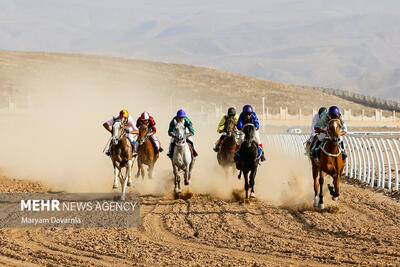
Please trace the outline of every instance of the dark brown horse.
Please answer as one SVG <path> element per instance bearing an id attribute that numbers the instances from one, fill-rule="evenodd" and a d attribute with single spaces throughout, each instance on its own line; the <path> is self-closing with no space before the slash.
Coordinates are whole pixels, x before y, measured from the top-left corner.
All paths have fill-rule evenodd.
<path id="1" fill-rule="evenodd" d="M 148 178 L 152 178 L 153 169 L 156 162 L 159 156 L 158 150 L 155 151 L 152 143 L 149 139 L 150 130 L 147 125 L 143 124 L 139 128 L 139 135 L 137 140 L 138 144 L 138 149 L 137 153 L 138 153 L 137 159 L 138 169 L 136 176 L 137 178 L 141 174 L 142 178 L 144 178 L 144 165 L 148 165 Z"/>
<path id="2" fill-rule="evenodd" d="M 327 174 L 333 178 L 333 186 L 328 184 L 328 188 L 333 200 L 337 200 L 339 196 L 340 179 L 345 165 L 345 160 L 343 159 L 342 150 L 339 143 L 341 132 L 341 114 L 338 119 L 332 119 L 328 116 L 329 121 L 328 126 L 328 136 L 325 137 L 326 141 L 322 146 L 320 152 L 318 152 L 319 156 L 319 161 L 315 159 L 311 158 L 314 183 L 314 190 L 315 194 L 314 201 L 314 207 L 318 206 L 322 209 L 324 208 L 323 195 L 323 187 L 324 179 Z M 320 190 L 318 202 L 318 188 Z M 313 143 L 317 140 L 314 137 Z"/>
<path id="3" fill-rule="evenodd" d="M 122 191 L 121 200 L 125 200 L 126 187 L 131 185 L 131 178 L 132 168 L 134 160 L 132 156 L 132 147 L 129 140 L 126 135 L 125 128 L 125 124 L 123 120 L 119 119 L 114 122 L 112 129 L 112 136 L 111 143 L 110 154 L 114 169 L 114 179 L 113 190 L 118 188 L 118 177 L 122 187 Z M 122 168 L 126 168 L 126 172 L 125 177 L 122 173 Z"/>
<path id="4" fill-rule="evenodd" d="M 236 147 L 236 131 L 235 118 L 233 117 L 228 117 L 225 122 L 223 133 L 224 134 L 226 135 L 221 144 L 221 147 L 219 151 L 218 150 L 217 158 L 219 165 L 223 167 L 225 170 L 226 177 L 228 175 L 228 171 L 229 167 L 231 167 L 233 172 L 235 172 L 234 154 Z"/>

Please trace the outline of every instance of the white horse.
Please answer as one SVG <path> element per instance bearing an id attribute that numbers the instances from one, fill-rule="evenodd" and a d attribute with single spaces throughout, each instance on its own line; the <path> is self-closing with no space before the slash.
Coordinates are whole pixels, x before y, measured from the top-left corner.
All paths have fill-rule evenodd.
<path id="1" fill-rule="evenodd" d="M 111 157 L 114 168 L 114 177 L 113 190 L 118 188 L 118 177 L 122 187 L 122 191 L 121 200 L 124 201 L 126 193 L 126 187 L 132 185 L 132 178 L 131 180 L 133 162 L 134 160 L 132 156 L 132 147 L 130 142 L 126 135 L 124 122 L 121 120 L 116 120 L 113 125 L 112 128 L 111 153 Z M 126 169 L 125 177 L 122 172 L 122 168 Z"/>
<path id="2" fill-rule="evenodd" d="M 175 193 L 181 193 L 180 182 L 180 177 L 179 172 L 182 171 L 184 172 L 184 181 L 185 185 L 189 185 L 189 181 L 191 177 L 191 171 L 193 167 L 194 162 L 194 158 L 192 158 L 192 154 L 188 144 L 186 140 L 185 132 L 185 128 L 184 123 L 180 122 L 175 126 L 174 133 L 175 137 L 174 138 L 175 146 L 173 154 L 172 163 L 173 171 L 175 179 Z"/>

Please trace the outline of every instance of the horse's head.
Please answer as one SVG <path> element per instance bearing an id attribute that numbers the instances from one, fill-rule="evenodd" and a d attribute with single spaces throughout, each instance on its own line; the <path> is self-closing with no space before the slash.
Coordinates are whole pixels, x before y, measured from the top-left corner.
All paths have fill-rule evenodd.
<path id="1" fill-rule="evenodd" d="M 118 141 L 122 138 L 125 133 L 125 124 L 124 120 L 120 119 L 116 119 L 118 120 L 115 120 L 112 126 L 112 144 L 114 145 L 118 144 Z"/>
<path id="2" fill-rule="evenodd" d="M 178 122 L 175 127 L 174 131 L 175 139 L 175 143 L 178 145 L 182 145 L 186 142 L 185 131 L 185 127 L 183 123 L 182 122 Z"/>
<path id="3" fill-rule="evenodd" d="M 333 142 L 338 143 L 342 126 L 341 121 L 341 116 L 340 114 L 338 118 L 333 118 L 328 115 L 329 122 L 328 123 L 328 128 L 329 136 Z"/>
<path id="4" fill-rule="evenodd" d="M 149 135 L 147 135 L 149 131 L 148 131 L 149 129 L 147 125 L 143 123 L 143 124 L 140 125 L 139 130 L 139 134 L 138 139 L 139 145 L 141 145 L 147 140 L 148 136 Z"/>
<path id="5" fill-rule="evenodd" d="M 226 120 L 224 126 L 223 132 L 226 132 L 228 136 L 231 136 L 234 130 L 236 125 L 235 124 L 235 118 L 233 116 L 229 116 Z"/>
<path id="6" fill-rule="evenodd" d="M 244 141 L 247 145 L 249 147 L 254 139 L 255 132 L 255 128 L 253 124 L 249 123 L 248 123 L 243 126 L 243 131 L 245 135 L 244 140 Z"/>

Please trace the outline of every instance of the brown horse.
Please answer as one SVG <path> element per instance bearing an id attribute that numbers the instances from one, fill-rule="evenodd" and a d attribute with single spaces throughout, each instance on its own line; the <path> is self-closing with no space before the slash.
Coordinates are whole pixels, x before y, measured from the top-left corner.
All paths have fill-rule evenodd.
<path id="1" fill-rule="evenodd" d="M 118 188 L 118 177 L 122 187 L 122 191 L 121 200 L 125 200 L 126 187 L 131 185 L 132 182 L 131 179 L 132 168 L 134 160 L 132 156 L 132 147 L 130 142 L 126 135 L 125 130 L 125 123 L 120 119 L 114 121 L 112 128 L 112 136 L 111 143 L 110 154 L 114 169 L 114 179 L 113 190 Z M 124 177 L 122 172 L 122 168 L 126 168 L 126 173 Z"/>
<path id="2" fill-rule="evenodd" d="M 138 142 L 138 157 L 137 161 L 138 167 L 138 171 L 136 175 L 136 179 L 141 174 L 142 178 L 144 178 L 144 165 L 148 165 L 148 178 L 152 178 L 153 169 L 156 162 L 159 156 L 158 150 L 155 150 L 152 143 L 149 139 L 149 135 L 150 131 L 147 125 L 143 124 L 139 128 L 139 134 L 137 142 Z"/>
<path id="3" fill-rule="evenodd" d="M 233 117 L 228 117 L 225 122 L 223 133 L 224 134 L 226 135 L 221 144 L 221 147 L 219 151 L 218 150 L 217 158 L 219 165 L 223 167 L 225 170 L 226 177 L 228 175 L 228 171 L 229 167 L 231 167 L 234 174 L 235 171 L 234 154 L 236 147 L 236 131 L 235 118 Z"/>
<path id="4" fill-rule="evenodd" d="M 332 177 L 334 186 L 328 184 L 328 188 L 333 200 L 337 200 L 339 196 L 340 179 L 345 165 L 345 160 L 343 160 L 342 150 L 339 145 L 341 129 L 341 114 L 338 119 L 332 119 L 328 116 L 329 121 L 328 126 L 328 136 L 324 138 L 328 140 L 323 145 L 319 154 L 319 161 L 315 159 L 311 158 L 314 183 L 314 190 L 315 194 L 314 201 L 314 207 L 318 206 L 322 209 L 324 208 L 323 195 L 323 187 L 324 179 L 327 174 Z M 319 197 L 319 202 L 318 199 L 318 189 L 320 190 Z M 317 140 L 314 137 L 313 143 Z"/>

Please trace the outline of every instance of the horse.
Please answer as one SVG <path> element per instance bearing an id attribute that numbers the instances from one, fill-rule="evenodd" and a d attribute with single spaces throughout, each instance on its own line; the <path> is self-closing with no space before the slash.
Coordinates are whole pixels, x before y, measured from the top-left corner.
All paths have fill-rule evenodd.
<path id="1" fill-rule="evenodd" d="M 131 186 L 132 182 L 131 178 L 132 172 L 132 168 L 134 160 L 132 156 L 132 147 L 130 142 L 126 135 L 125 128 L 125 123 L 121 119 L 117 119 L 112 126 L 112 136 L 111 143 L 110 154 L 114 169 L 114 178 L 113 189 L 118 189 L 118 184 L 117 177 L 119 178 L 122 188 L 121 200 L 124 201 L 125 199 L 126 187 Z M 122 173 L 122 168 L 126 169 L 125 177 Z"/>
<path id="2" fill-rule="evenodd" d="M 341 114 L 338 119 L 332 119 L 328 116 L 329 121 L 328 126 L 328 136 L 324 138 L 327 140 L 323 145 L 319 154 L 319 161 L 310 157 L 312 164 L 312 170 L 314 182 L 314 190 L 315 194 L 314 199 L 314 207 L 319 207 L 320 209 L 324 209 L 323 194 L 323 187 L 324 179 L 327 174 L 332 177 L 334 186 L 328 184 L 328 188 L 334 201 L 338 200 L 339 196 L 340 178 L 345 165 L 345 161 L 342 155 L 342 150 L 339 143 L 342 124 L 341 123 Z M 313 143 L 317 140 L 314 137 Z M 319 201 L 318 198 L 318 188 L 319 190 Z"/>
<path id="3" fill-rule="evenodd" d="M 238 178 L 240 179 L 242 172 L 244 177 L 245 183 L 244 187 L 246 196 L 246 200 L 248 200 L 248 191 L 250 185 L 251 189 L 250 198 L 255 198 L 254 186 L 255 184 L 255 178 L 259 162 L 258 151 L 258 144 L 254 140 L 255 128 L 253 124 L 249 123 L 244 125 L 243 131 L 245 135 L 244 140 L 241 145 L 239 151 L 239 156 L 238 160 L 236 164 L 236 168 L 240 171 Z M 248 175 L 250 171 L 250 176 L 248 176 Z M 249 178 L 250 177 L 250 184 L 249 182 Z"/>
<path id="4" fill-rule="evenodd" d="M 188 144 L 186 140 L 185 131 L 185 127 L 182 122 L 178 122 L 175 127 L 174 132 L 174 139 L 175 145 L 173 153 L 172 164 L 175 181 L 175 193 L 181 193 L 180 181 L 180 177 L 179 172 L 182 171 L 184 172 L 184 184 L 189 186 L 189 181 L 191 177 L 191 173 L 194 163 L 194 158 Z"/>
<path id="5" fill-rule="evenodd" d="M 148 165 L 148 178 L 152 178 L 153 169 L 156 162 L 159 156 L 158 150 L 155 151 L 152 143 L 149 139 L 148 133 L 152 130 L 149 130 L 148 125 L 142 124 L 139 128 L 139 135 L 137 140 L 138 144 L 138 152 L 137 150 L 138 155 L 137 157 L 138 171 L 136 175 L 137 179 L 141 173 L 142 179 L 144 179 L 144 165 Z"/>
<path id="6" fill-rule="evenodd" d="M 225 171 L 226 176 L 227 176 L 228 168 L 231 167 L 233 172 L 235 171 L 234 154 L 236 147 L 235 117 L 228 117 L 225 122 L 224 128 L 222 133 L 227 135 L 226 136 L 222 142 L 221 147 L 217 154 L 217 158 L 219 165 L 223 167 Z"/>

